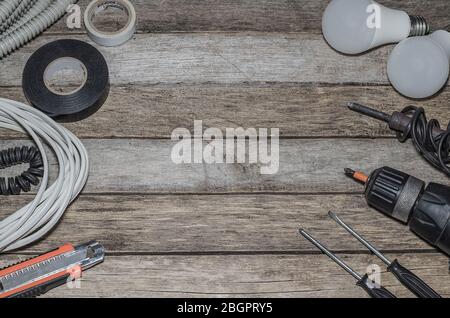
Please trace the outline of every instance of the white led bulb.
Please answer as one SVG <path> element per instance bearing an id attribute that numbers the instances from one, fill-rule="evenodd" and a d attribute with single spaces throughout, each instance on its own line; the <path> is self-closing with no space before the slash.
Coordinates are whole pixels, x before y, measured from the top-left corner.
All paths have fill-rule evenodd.
<path id="1" fill-rule="evenodd" d="M 387 69 L 389 80 L 398 92 L 408 97 L 419 99 L 430 97 L 438 92 L 446 83 L 448 79 L 450 70 L 450 33 L 446 31 L 441 30 L 435 32 L 428 36 L 405 39 L 396 46 L 390 56 Z"/>
<path id="2" fill-rule="evenodd" d="M 397 43 L 410 36 L 425 35 L 429 33 L 429 28 L 426 22 L 422 17 L 414 16 L 410 16 L 404 11 L 391 9 L 371 0 L 333 0 L 325 10 L 322 21 L 322 28 L 323 34 L 327 42 L 336 50 L 346 54 L 359 54 L 379 46 L 390 43 Z"/>

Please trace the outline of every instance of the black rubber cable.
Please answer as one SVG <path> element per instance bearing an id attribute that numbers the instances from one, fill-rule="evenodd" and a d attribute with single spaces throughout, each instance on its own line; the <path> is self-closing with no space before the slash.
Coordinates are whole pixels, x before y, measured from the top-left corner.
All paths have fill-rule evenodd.
<path id="1" fill-rule="evenodd" d="M 450 176 L 450 121 L 445 132 L 436 136 L 433 135 L 433 128 L 440 128 L 440 123 L 435 119 L 427 120 L 423 107 L 409 106 L 402 110 L 402 113 L 412 116 L 411 122 L 404 132 L 397 132 L 397 137 L 400 142 L 404 142 L 408 139 L 411 138 L 416 148 L 425 158 L 425 159 L 435 167 Z"/>
<path id="2" fill-rule="evenodd" d="M 31 191 L 31 185 L 35 186 L 39 184 L 39 177 L 42 177 L 44 172 L 43 167 L 43 163 L 41 155 L 36 147 L 30 147 L 25 146 L 21 147 L 10 148 L 0 152 L 0 169 L 4 169 L 16 165 L 29 163 L 29 169 L 14 177 L 0 177 L 0 195 L 19 195 L 22 191 L 27 192 Z"/>

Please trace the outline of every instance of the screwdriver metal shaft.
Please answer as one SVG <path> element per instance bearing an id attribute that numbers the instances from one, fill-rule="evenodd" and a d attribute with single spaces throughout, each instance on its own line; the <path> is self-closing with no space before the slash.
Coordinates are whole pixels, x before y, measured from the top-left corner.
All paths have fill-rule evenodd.
<path id="1" fill-rule="evenodd" d="M 310 235 L 302 229 L 300 229 L 299 232 L 304 237 L 329 257 L 357 280 L 356 285 L 360 287 L 365 290 L 368 295 L 373 298 L 396 298 L 393 294 L 383 287 L 376 284 L 369 278 L 368 274 L 361 276 L 340 259 L 317 240 Z"/>
<path id="2" fill-rule="evenodd" d="M 357 103 L 352 102 L 348 102 L 350 103 L 347 103 L 348 108 L 354 111 L 373 118 L 376 119 L 389 123 L 389 120 L 390 122 L 392 116 L 383 112 L 374 109 Z"/>
<path id="3" fill-rule="evenodd" d="M 352 229 L 352 228 L 339 218 L 336 214 L 331 211 L 328 214 L 329 216 L 346 230 L 360 242 L 365 246 L 384 262 L 386 265 L 390 265 L 392 262 L 386 257 L 370 243 L 366 240 L 359 234 Z"/>
<path id="4" fill-rule="evenodd" d="M 317 240 L 314 238 L 312 236 L 302 229 L 298 230 L 302 236 L 303 236 L 314 245 L 329 257 L 346 271 L 356 279 L 358 280 L 358 281 L 362 279 L 362 277 L 339 258 L 329 250 Z"/>

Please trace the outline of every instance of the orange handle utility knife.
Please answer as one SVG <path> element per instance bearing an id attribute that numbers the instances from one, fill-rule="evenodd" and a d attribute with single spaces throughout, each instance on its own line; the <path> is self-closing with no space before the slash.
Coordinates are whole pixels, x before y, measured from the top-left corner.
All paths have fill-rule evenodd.
<path id="1" fill-rule="evenodd" d="M 83 271 L 103 262 L 105 253 L 104 247 L 95 241 L 94 241 L 75 247 L 69 243 L 56 249 L 39 256 L 6 268 L 0 270 L 0 298 L 27 298 L 36 297 L 45 293 L 57 287 L 80 278 Z"/>

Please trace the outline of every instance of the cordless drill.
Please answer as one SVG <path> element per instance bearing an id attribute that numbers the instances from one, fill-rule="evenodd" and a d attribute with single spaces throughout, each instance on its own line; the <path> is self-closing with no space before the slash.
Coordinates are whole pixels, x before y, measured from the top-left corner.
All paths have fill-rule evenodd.
<path id="1" fill-rule="evenodd" d="M 430 244 L 438 248 L 450 256 L 450 187 L 441 184 L 433 183 L 425 184 L 425 182 L 410 175 L 389 167 L 383 167 L 374 171 L 368 176 L 363 173 L 346 168 L 345 171 L 346 175 L 364 184 L 365 186 L 365 196 L 369 205 L 379 211 L 404 223 L 409 225 L 410 229 L 420 237 Z"/>

